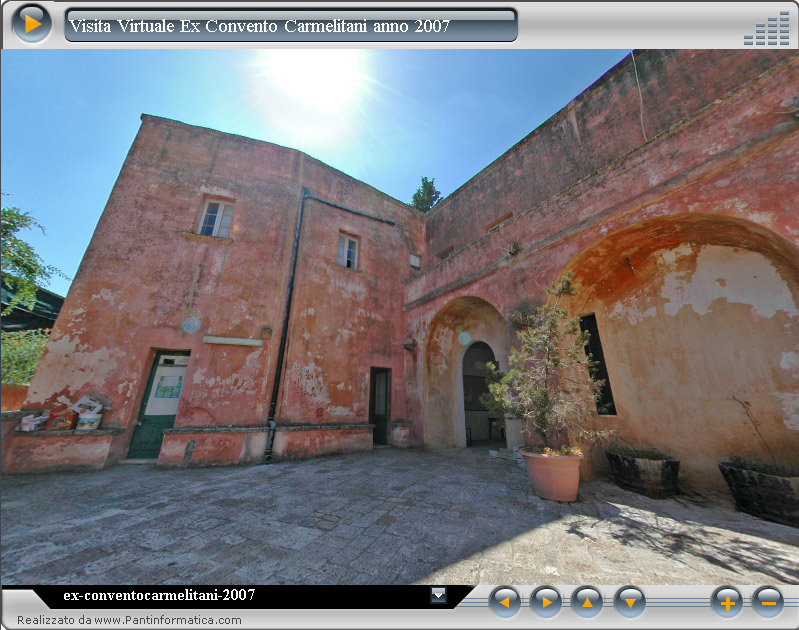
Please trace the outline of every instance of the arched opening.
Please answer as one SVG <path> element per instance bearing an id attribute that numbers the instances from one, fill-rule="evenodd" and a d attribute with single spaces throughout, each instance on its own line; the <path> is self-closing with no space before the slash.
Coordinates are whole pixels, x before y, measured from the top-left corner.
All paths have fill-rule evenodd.
<path id="1" fill-rule="evenodd" d="M 502 438 L 502 432 L 495 414 L 489 410 L 481 403 L 480 398 L 484 393 L 488 393 L 488 386 L 486 377 L 482 366 L 489 362 L 496 364 L 496 359 L 493 351 L 487 343 L 478 341 L 469 346 L 463 356 L 462 367 L 464 418 L 467 447 L 474 444 Z"/>
<path id="2" fill-rule="evenodd" d="M 616 415 L 599 417 L 602 428 L 615 428 L 621 438 L 637 444 L 650 443 L 679 457 L 681 475 L 693 485 L 722 488 L 724 483 L 716 465 L 733 454 L 769 460 L 764 440 L 782 465 L 796 464 L 799 442 L 799 249 L 776 233 L 750 222 L 715 215 L 685 214 L 652 219 L 611 234 L 575 257 L 566 267 L 574 270 L 578 295 L 569 301 L 569 310 L 577 316 L 594 315 L 615 402 Z"/>
<path id="3" fill-rule="evenodd" d="M 425 345 L 424 386 L 424 445 L 429 448 L 454 447 L 465 447 L 467 441 L 464 384 L 464 359 L 469 349 L 479 342 L 488 347 L 502 370 L 507 368 L 506 361 L 510 346 L 511 335 L 509 325 L 495 307 L 481 298 L 469 296 L 454 299 L 446 305 L 433 317 L 427 332 Z"/>

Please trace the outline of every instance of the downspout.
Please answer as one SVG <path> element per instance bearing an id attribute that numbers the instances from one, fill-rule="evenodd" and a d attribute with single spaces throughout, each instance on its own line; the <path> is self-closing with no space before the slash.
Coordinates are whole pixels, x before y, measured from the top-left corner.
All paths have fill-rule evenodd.
<path id="1" fill-rule="evenodd" d="M 269 408 L 267 423 L 268 428 L 267 443 L 264 458 L 264 463 L 271 462 L 275 429 L 276 427 L 275 416 L 286 349 L 291 308 L 300 235 L 301 231 L 306 200 L 310 199 L 343 211 L 391 225 L 395 225 L 394 221 L 348 208 L 313 196 L 307 188 L 303 188 L 295 235 L 284 316 L 273 385 L 272 395 Z"/>
<path id="2" fill-rule="evenodd" d="M 276 423 L 275 417 L 286 347 L 293 293 L 299 242 L 303 219 L 305 203 L 309 196 L 309 190 L 303 187 L 301 202 L 296 226 L 287 294 L 279 349 L 275 371 L 272 394 L 267 418 L 268 434 L 264 462 L 267 463 L 271 460 Z"/>

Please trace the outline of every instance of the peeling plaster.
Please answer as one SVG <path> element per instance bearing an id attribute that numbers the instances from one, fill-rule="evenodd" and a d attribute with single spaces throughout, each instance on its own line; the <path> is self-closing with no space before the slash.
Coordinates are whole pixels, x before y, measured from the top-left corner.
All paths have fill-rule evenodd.
<path id="1" fill-rule="evenodd" d="M 115 293 L 107 288 L 103 288 L 100 292 L 91 296 L 91 300 L 100 299 L 104 300 L 110 303 L 112 306 L 115 305 Z"/>
<path id="2" fill-rule="evenodd" d="M 608 313 L 608 317 L 615 319 L 619 319 L 626 318 L 631 325 L 637 324 L 649 317 L 655 317 L 657 314 L 657 309 L 654 305 L 647 308 L 641 303 L 644 299 L 634 295 L 631 295 L 615 303 L 613 309 Z"/>
<path id="3" fill-rule="evenodd" d="M 791 393 L 772 393 L 780 402 L 784 425 L 790 430 L 799 431 L 799 394 Z"/>
<path id="4" fill-rule="evenodd" d="M 313 362 L 300 368 L 300 374 L 297 380 L 300 389 L 313 401 L 318 404 L 330 403 L 330 400 L 324 380 L 324 373 L 322 369 Z"/>
<path id="5" fill-rule="evenodd" d="M 676 315 L 683 306 L 690 306 L 698 315 L 710 313 L 713 300 L 723 299 L 731 303 L 750 304 L 756 317 L 773 317 L 780 309 L 792 317 L 799 317 L 799 311 L 789 288 L 772 264 L 761 254 L 745 250 L 737 250 L 732 258 L 729 247 L 709 245 L 700 248 L 693 273 L 687 270 L 669 272 L 664 278 L 661 294 L 667 301 L 663 307 L 667 315 Z M 690 249 L 690 245 L 684 244 L 679 247 L 661 254 L 663 261 L 676 265 L 678 258 L 684 257 L 685 248 Z"/>
<path id="6" fill-rule="evenodd" d="M 799 350 L 795 351 L 782 353 L 780 361 L 780 367 L 785 370 L 790 372 L 792 376 L 799 379 Z"/>

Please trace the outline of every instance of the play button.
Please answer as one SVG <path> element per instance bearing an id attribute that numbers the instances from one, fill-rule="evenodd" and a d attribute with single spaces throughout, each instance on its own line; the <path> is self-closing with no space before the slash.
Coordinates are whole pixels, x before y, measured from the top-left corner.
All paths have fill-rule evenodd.
<path id="1" fill-rule="evenodd" d="M 26 34 L 42 25 L 42 23 L 34 19 L 29 15 L 25 15 L 25 32 Z"/>
<path id="2" fill-rule="evenodd" d="M 12 22 L 12 29 L 18 38 L 27 43 L 36 43 L 44 39 L 49 33 L 52 27 L 52 21 L 46 10 L 40 6 L 36 5 L 25 5 L 15 13 Z"/>
<path id="3" fill-rule="evenodd" d="M 515 589 L 507 586 L 502 586 L 493 591 L 489 599 L 489 605 L 493 612 L 500 617 L 507 618 L 511 617 L 517 613 L 520 608 L 521 603 L 521 599 Z"/>
<path id="4" fill-rule="evenodd" d="M 562 606 L 562 600 L 560 594 L 554 587 L 548 586 L 541 586 L 536 589 L 530 598 L 530 605 L 533 611 L 539 616 L 545 618 L 551 618 L 558 614 Z"/>

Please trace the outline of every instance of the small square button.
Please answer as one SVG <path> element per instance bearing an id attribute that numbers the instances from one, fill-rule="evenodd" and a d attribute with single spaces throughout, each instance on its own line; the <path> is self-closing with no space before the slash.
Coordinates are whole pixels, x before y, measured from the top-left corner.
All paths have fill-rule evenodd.
<path id="1" fill-rule="evenodd" d="M 446 587 L 437 587 L 433 586 L 431 589 L 431 604 L 446 604 L 447 599 L 446 594 Z"/>

